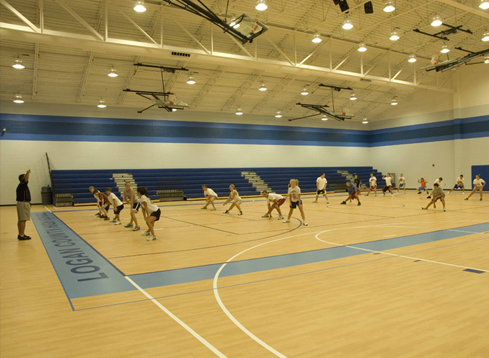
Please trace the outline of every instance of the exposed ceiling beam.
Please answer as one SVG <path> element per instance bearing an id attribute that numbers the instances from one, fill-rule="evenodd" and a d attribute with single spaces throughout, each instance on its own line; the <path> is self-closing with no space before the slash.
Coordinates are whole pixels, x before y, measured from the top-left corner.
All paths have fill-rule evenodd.
<path id="1" fill-rule="evenodd" d="M 189 107 L 193 109 L 196 109 L 214 86 L 219 78 L 221 77 L 226 70 L 226 66 L 219 66 L 217 69 L 198 94 L 194 99 L 190 105 Z"/>
<path id="2" fill-rule="evenodd" d="M 236 92 L 232 95 L 221 109 L 221 111 L 223 111 L 227 110 L 233 106 L 260 77 L 261 75 L 264 71 L 256 70 L 241 84 L 241 85 Z"/>
<path id="3" fill-rule="evenodd" d="M 24 16 L 17 10 L 6 1 L 4 0 L 0 0 L 0 4 L 1 4 L 5 7 L 15 15 L 22 21 L 26 24 L 34 31 L 38 33 L 41 32 L 39 28 L 36 26 Z"/>

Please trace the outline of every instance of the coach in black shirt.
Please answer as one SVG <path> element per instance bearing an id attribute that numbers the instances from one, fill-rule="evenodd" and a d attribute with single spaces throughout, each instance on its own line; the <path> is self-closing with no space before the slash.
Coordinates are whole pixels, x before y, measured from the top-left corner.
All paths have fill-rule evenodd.
<path id="1" fill-rule="evenodd" d="M 18 240 L 29 240 L 32 238 L 25 235 L 26 221 L 30 221 L 30 204 L 31 198 L 30 191 L 28 187 L 28 183 L 29 177 L 31 171 L 29 170 L 24 174 L 19 175 L 19 184 L 16 190 L 17 202 L 18 224 Z"/>

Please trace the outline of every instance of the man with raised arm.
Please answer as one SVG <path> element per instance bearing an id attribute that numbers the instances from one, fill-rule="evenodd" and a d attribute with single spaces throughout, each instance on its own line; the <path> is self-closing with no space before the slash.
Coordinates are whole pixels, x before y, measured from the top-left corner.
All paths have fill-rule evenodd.
<path id="1" fill-rule="evenodd" d="M 31 170 L 29 169 L 26 173 L 19 175 L 19 185 L 17 186 L 16 193 L 17 208 L 18 218 L 18 240 L 30 240 L 31 238 L 25 234 L 26 221 L 30 221 L 30 206 L 31 196 L 30 191 L 28 185 L 29 178 Z"/>

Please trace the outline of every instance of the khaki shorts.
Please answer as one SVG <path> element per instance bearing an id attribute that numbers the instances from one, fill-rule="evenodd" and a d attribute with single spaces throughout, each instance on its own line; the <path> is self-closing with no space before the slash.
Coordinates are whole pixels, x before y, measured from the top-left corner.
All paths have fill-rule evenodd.
<path id="1" fill-rule="evenodd" d="M 17 209 L 18 217 L 18 221 L 30 221 L 30 209 L 31 207 L 29 202 L 17 202 Z"/>

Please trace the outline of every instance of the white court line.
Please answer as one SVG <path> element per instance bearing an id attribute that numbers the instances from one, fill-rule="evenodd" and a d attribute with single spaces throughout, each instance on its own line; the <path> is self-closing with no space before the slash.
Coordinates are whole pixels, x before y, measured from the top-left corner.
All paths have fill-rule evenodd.
<path id="1" fill-rule="evenodd" d="M 43 207 L 51 213 L 52 211 L 45 206 Z"/>
<path id="2" fill-rule="evenodd" d="M 133 281 L 129 277 L 125 276 L 126 279 L 135 287 L 162 310 L 169 316 L 184 328 L 203 344 L 219 357 L 224 358 L 228 358 L 218 350 L 186 324 L 177 317 L 150 295 Z"/>

